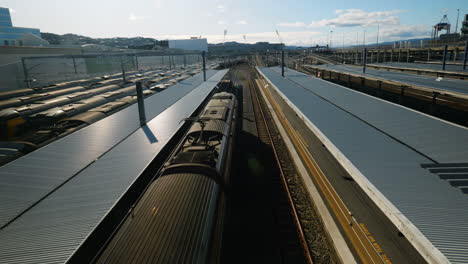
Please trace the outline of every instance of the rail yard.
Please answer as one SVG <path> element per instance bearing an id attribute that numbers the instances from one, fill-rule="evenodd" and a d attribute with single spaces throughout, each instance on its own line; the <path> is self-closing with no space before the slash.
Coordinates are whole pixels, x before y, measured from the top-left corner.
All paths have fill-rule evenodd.
<path id="1" fill-rule="evenodd" d="M 467 41 L 460 38 L 445 44 L 435 37 L 424 46 L 414 47 L 407 43 L 345 46 L 332 48 L 329 31 L 329 45 L 286 48 L 280 33 L 275 30 L 281 44 L 254 43 L 250 50 L 243 50 L 244 44 L 224 42 L 207 51 L 208 43 L 201 36 L 183 40 L 164 40 L 159 47 L 147 52 L 124 52 L 130 48 L 99 53 L 28 57 L 21 58 L 24 72 L 17 81 L 18 87 L 0 90 L 0 263 L 162 263 L 228 263 L 333 264 L 468 263 L 468 98 Z M 191 44 L 201 48 L 188 51 L 181 47 Z M 131 16 L 129 20 L 141 22 L 145 17 Z M 60 71 L 60 67 L 70 67 L 72 72 Z"/>

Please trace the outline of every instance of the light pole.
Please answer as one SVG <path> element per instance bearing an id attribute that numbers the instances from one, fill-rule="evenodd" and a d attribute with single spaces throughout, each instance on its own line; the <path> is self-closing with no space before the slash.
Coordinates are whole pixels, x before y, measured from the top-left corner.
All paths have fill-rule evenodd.
<path id="1" fill-rule="evenodd" d="M 366 39 L 366 30 L 364 30 L 363 35 L 363 47 L 365 47 Z"/>
<path id="2" fill-rule="evenodd" d="M 330 49 L 332 46 L 332 35 L 333 31 L 331 29 L 330 31 Z"/>
<path id="3" fill-rule="evenodd" d="M 344 33 L 343 31 L 342 38 L 342 47 L 344 50 Z"/>
<path id="4" fill-rule="evenodd" d="M 376 43 L 378 49 L 379 43 L 379 23 L 377 26 L 377 45 Z"/>

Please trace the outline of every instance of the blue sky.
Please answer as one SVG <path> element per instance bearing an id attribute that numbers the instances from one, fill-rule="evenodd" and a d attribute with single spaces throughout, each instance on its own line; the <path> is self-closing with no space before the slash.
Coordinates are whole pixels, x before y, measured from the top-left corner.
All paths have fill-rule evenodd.
<path id="1" fill-rule="evenodd" d="M 333 46 L 346 45 L 364 41 L 364 29 L 366 33 L 366 43 L 376 43 L 378 23 L 380 25 L 379 36 L 381 41 L 387 41 L 430 36 L 431 26 L 440 20 L 445 12 L 455 29 L 457 9 L 460 8 L 460 21 L 468 11 L 466 0 L 430 1 L 414 0 L 372 1 L 314 1 L 298 0 L 294 1 L 264 0 L 201 0 L 195 1 L 177 0 L 42 0 L 2 0 L 0 6 L 12 9 L 13 23 L 17 26 L 40 28 L 42 32 L 49 32 L 61 34 L 72 33 L 94 37 L 125 37 L 142 36 L 166 39 L 195 36 L 207 37 L 210 43 L 223 42 L 223 31 L 227 29 L 226 41 L 253 42 L 262 41 L 279 42 L 274 30 L 279 31 L 285 43 L 298 45 L 323 44 L 331 37 Z"/>

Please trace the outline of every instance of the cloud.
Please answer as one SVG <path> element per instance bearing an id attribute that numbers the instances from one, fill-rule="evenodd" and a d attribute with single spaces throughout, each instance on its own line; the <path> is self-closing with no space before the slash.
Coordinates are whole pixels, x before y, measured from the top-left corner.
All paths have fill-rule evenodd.
<path id="1" fill-rule="evenodd" d="M 163 1 L 164 0 L 155 0 L 154 3 L 154 7 L 158 9 L 162 7 Z"/>
<path id="2" fill-rule="evenodd" d="M 244 20 L 240 20 L 236 22 L 235 23 L 235 24 L 240 25 L 247 25 L 248 23 L 248 22 Z"/>
<path id="3" fill-rule="evenodd" d="M 395 26 L 383 29 L 380 33 L 380 35 L 384 41 L 394 41 L 406 39 L 411 38 L 420 38 L 429 37 L 431 33 L 430 26 L 422 25 L 398 25 L 400 26 Z"/>
<path id="4" fill-rule="evenodd" d="M 379 43 L 386 42 L 390 42 L 410 39 L 417 38 L 425 38 L 430 37 L 431 29 L 431 25 L 393 25 L 395 26 L 381 27 L 379 33 Z M 334 32 L 332 40 L 333 40 L 333 47 L 341 47 L 343 44 L 343 36 L 344 38 L 344 46 L 355 45 L 363 45 L 363 31 L 355 32 L 348 31 L 343 34 L 343 32 Z M 377 42 L 377 30 L 369 32 L 370 31 L 366 32 L 366 38 L 365 42 L 368 44 L 373 44 Z M 322 35 L 318 38 L 313 41 L 321 45 L 327 43 L 327 38 Z"/>
<path id="5" fill-rule="evenodd" d="M 369 12 L 359 9 L 348 9 L 337 14 L 337 17 L 332 19 L 326 19 L 312 22 L 309 27 L 331 26 L 332 27 L 357 27 L 355 26 L 365 27 L 374 26 L 378 24 L 393 25 L 398 25 L 400 22 L 399 17 L 395 16 L 403 11 L 399 10 L 383 11 Z"/>
<path id="6" fill-rule="evenodd" d="M 276 24 L 279 26 L 288 27 L 306 27 L 306 24 L 303 22 L 295 22 L 291 23 L 285 22 L 280 23 Z"/>
<path id="7" fill-rule="evenodd" d="M 131 21 L 145 20 L 146 19 L 150 17 L 145 16 L 138 16 L 133 13 L 130 13 L 129 17 L 127 18 Z"/>
<path id="8" fill-rule="evenodd" d="M 220 4 L 220 6 L 219 4 L 216 8 L 219 13 L 224 13 L 226 11 L 226 7 L 225 6 Z"/>
<path id="9" fill-rule="evenodd" d="M 337 17 L 330 19 L 324 19 L 317 21 L 312 21 L 309 25 L 303 22 L 287 23 L 282 23 L 278 24 L 279 26 L 290 27 L 305 27 L 309 28 L 326 27 L 365 27 L 376 26 L 377 24 L 388 25 L 396 25 L 400 24 L 400 19 L 396 15 L 404 11 L 401 10 L 379 11 L 371 12 L 367 12 L 361 9 L 350 9 L 342 10 L 341 9 L 334 11 Z"/>

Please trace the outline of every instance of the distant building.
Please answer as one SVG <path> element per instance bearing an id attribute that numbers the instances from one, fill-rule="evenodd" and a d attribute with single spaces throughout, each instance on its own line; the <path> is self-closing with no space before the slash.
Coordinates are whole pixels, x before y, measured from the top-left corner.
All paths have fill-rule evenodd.
<path id="1" fill-rule="evenodd" d="M 0 7 L 0 46 L 44 46 L 49 44 L 48 42 L 41 38 L 41 34 L 39 29 L 33 28 L 13 27 L 9 9 Z"/>
<path id="2" fill-rule="evenodd" d="M 208 51 L 208 46 L 207 39 L 203 38 L 190 38 L 192 39 L 174 40 L 168 40 L 168 47 L 174 49 L 178 49 L 194 51 Z"/>
<path id="3" fill-rule="evenodd" d="M 450 33 L 446 34 L 441 34 L 439 37 L 440 41 L 445 42 L 455 42 L 459 40 L 460 38 L 460 34 L 458 33 Z"/>
<path id="4" fill-rule="evenodd" d="M 466 14 L 465 17 L 464 21 L 463 19 L 461 30 L 462 36 L 463 39 L 468 40 L 468 14 Z"/>

